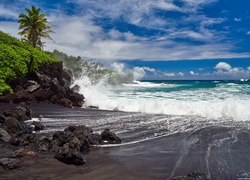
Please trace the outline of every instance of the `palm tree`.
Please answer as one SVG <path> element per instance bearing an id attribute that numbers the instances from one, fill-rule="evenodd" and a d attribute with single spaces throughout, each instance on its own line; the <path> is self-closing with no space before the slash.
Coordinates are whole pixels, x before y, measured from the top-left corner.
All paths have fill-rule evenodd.
<path id="1" fill-rule="evenodd" d="M 18 22 L 20 23 L 19 29 L 23 29 L 18 34 L 22 36 L 23 36 L 23 40 L 28 42 L 34 47 L 38 47 L 42 49 L 43 48 L 43 44 L 41 40 L 42 37 L 47 38 L 53 40 L 50 36 L 49 33 L 53 33 L 50 26 L 50 22 L 48 22 L 46 18 L 45 19 L 46 14 L 39 14 L 41 9 L 34 6 L 33 5 L 31 9 L 27 8 L 24 9 L 27 11 L 27 15 L 22 13 L 20 15 L 19 13 L 19 18 Z"/>

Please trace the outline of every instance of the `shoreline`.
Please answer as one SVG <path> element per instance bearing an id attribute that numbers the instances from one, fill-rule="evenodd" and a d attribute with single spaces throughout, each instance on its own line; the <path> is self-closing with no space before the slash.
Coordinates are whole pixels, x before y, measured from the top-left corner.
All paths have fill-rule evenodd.
<path id="1" fill-rule="evenodd" d="M 250 139 L 249 122 L 221 123 L 217 122 L 213 123 L 197 119 L 179 118 L 163 115 L 158 115 L 135 113 L 129 113 L 117 111 L 109 111 L 96 109 L 74 108 L 69 109 L 61 106 L 50 104 L 39 104 L 37 105 L 29 106 L 33 111 L 40 115 L 44 115 L 44 122 L 48 129 L 63 129 L 69 125 L 86 125 L 92 128 L 96 132 L 108 128 L 116 133 L 122 140 L 125 145 L 109 146 L 105 147 L 101 146 L 94 146 L 91 151 L 85 154 L 86 160 L 86 164 L 79 166 L 64 164 L 52 157 L 48 157 L 49 154 L 43 154 L 34 159 L 29 160 L 27 166 L 14 170 L 0 170 L 0 179 L 12 179 L 16 177 L 23 177 L 33 179 L 72 179 L 79 180 L 83 178 L 97 180 L 122 179 L 143 179 L 147 180 L 154 179 L 175 179 L 173 177 L 195 179 L 190 177 L 199 177 L 205 179 L 232 179 L 243 178 L 238 176 L 238 172 L 242 170 L 248 172 L 250 165 L 250 146 L 248 146 Z M 18 106 L 18 104 L 0 104 L 0 109 Z M 135 141 L 138 139 L 147 139 L 137 143 L 127 144 L 125 143 Z M 164 134 L 170 133 L 170 135 L 165 136 Z M 4 147 L 1 142 L 0 147 Z M 171 134 L 172 129 L 175 133 Z M 148 137 L 154 137 L 149 140 Z"/>
<path id="2" fill-rule="evenodd" d="M 54 158 L 51 152 L 38 153 L 37 157 L 30 159 L 25 159 L 25 165 L 20 168 L 15 169 L 11 170 L 7 170 L 3 168 L 0 168 L 0 179 L 13 180 L 25 179 L 29 180 L 38 179 L 59 179 L 69 179 L 76 180 L 84 178 L 91 179 L 120 179 L 124 178 L 133 180 L 134 179 L 141 179 L 128 170 L 122 165 L 116 161 L 98 152 L 101 147 L 92 147 L 91 152 L 84 153 L 87 163 L 83 165 L 78 166 L 74 165 L 68 165 L 61 162 Z M 25 105 L 6 103 L 0 103 L 0 110 L 2 111 L 14 108 L 20 106 L 31 108 L 32 111 L 38 115 L 42 115 L 46 117 L 56 112 L 73 111 L 84 111 L 84 113 L 93 112 L 102 112 L 106 110 L 91 109 L 87 109 L 78 107 L 72 108 L 66 108 L 60 105 L 51 104 L 43 103 L 32 105 Z M 3 157 L 9 156 L 16 150 L 20 148 L 20 146 L 14 146 L 8 143 L 0 141 L 0 158 L 5 158 Z M 49 132 L 46 134 L 49 135 L 53 133 Z"/>

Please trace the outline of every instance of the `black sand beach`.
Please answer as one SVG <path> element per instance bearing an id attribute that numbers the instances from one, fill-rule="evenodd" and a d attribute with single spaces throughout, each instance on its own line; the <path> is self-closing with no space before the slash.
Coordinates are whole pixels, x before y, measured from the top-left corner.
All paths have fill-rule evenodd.
<path id="1" fill-rule="evenodd" d="M 154 134 L 155 129 L 147 127 L 143 123 L 153 119 L 156 126 L 163 126 L 162 122 L 154 120 L 153 118 L 162 119 L 163 115 L 154 115 L 113 111 L 107 111 L 79 108 L 68 109 L 60 106 L 47 104 L 40 104 L 30 107 L 35 112 L 43 117 L 42 122 L 46 125 L 46 129 L 43 133 L 49 133 L 59 129 L 63 129 L 69 125 L 76 124 L 84 124 L 91 127 L 96 131 L 100 131 L 107 127 L 114 131 L 124 142 L 120 145 L 114 145 L 95 147 L 85 155 L 87 163 L 80 166 L 66 165 L 58 161 L 49 155 L 43 154 L 34 159 L 28 160 L 25 166 L 19 169 L 11 170 L 0 169 L 0 179 L 101 179 L 169 179 L 180 176 L 186 176 L 190 173 L 195 172 L 202 172 L 203 179 L 207 178 L 214 179 L 232 179 L 249 178 L 250 156 L 250 145 L 249 147 L 250 137 L 249 124 L 246 122 L 230 122 L 226 123 L 199 121 L 188 121 L 172 133 L 168 133 L 172 130 L 169 122 L 169 127 L 163 127 Z M 1 109 L 8 108 L 17 105 L 7 104 L 1 104 Z M 7 145 L 1 142 L 1 149 L 4 149 Z M 118 122 L 129 118 L 128 122 Z M 1 151 L 0 156 L 4 156 L 4 151 Z M 172 117 L 164 115 L 168 120 Z M 164 134 L 162 128 L 165 128 L 166 133 Z M 137 124 L 143 124 L 141 127 Z M 181 131 L 185 126 L 185 130 Z M 174 121 L 181 121 L 177 119 Z"/>

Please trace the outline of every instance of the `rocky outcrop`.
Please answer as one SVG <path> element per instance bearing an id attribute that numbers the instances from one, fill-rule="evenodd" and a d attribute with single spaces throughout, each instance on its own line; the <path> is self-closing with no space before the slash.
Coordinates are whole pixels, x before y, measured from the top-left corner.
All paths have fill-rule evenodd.
<path id="1" fill-rule="evenodd" d="M 0 129 L 0 140 L 1 140 L 5 142 L 9 142 L 11 137 L 8 132 L 1 128 Z"/>
<path id="2" fill-rule="evenodd" d="M 1 159 L 0 160 L 0 165 L 5 169 L 11 169 L 9 170 L 13 169 L 16 169 L 22 167 L 24 165 L 22 161 L 20 159 L 10 158 L 3 158 Z"/>
<path id="3" fill-rule="evenodd" d="M 25 104 L 32 104 L 41 102 L 45 102 L 49 103 L 58 104 L 71 108 L 72 106 L 76 106 L 81 107 L 84 103 L 84 96 L 76 92 L 75 93 L 76 88 L 70 89 L 70 85 L 72 84 L 72 77 L 69 72 L 63 69 L 62 61 L 61 62 L 45 66 L 45 65 L 41 66 L 39 70 L 35 72 L 29 74 L 20 80 L 16 80 L 10 83 L 11 86 L 14 91 L 13 94 L 5 92 L 4 95 L 0 96 L 0 102 L 10 103 Z"/>
<path id="4" fill-rule="evenodd" d="M 117 136 L 117 135 L 111 132 L 110 131 L 108 128 L 104 130 L 101 134 L 102 140 L 110 144 L 115 144 L 119 143 L 117 144 L 121 143 L 121 139 L 118 137 Z"/>
<path id="5" fill-rule="evenodd" d="M 114 133 L 109 130 L 110 129 L 105 129 L 101 134 L 92 132 L 94 131 L 91 128 L 84 125 L 76 126 L 70 126 L 61 131 L 54 132 L 52 136 L 33 133 L 31 131 L 37 130 L 41 130 L 46 127 L 40 122 L 33 121 L 29 124 L 24 121 L 31 118 L 35 115 L 31 110 L 25 107 L 18 106 L 18 107 L 0 112 L 1 123 L 0 126 L 0 141 L 13 145 L 15 147 L 21 147 L 13 152 L 11 156 L 1 159 L 0 160 L 0 164 L 3 168 L 8 169 L 13 169 L 18 168 L 23 166 L 24 159 L 29 159 L 37 157 L 40 153 L 53 154 L 54 158 L 66 164 L 81 165 L 86 163 L 86 160 L 83 154 L 89 151 L 96 145 L 111 143 L 121 143 L 121 139 Z M 32 147 L 32 149 L 27 149 L 27 147 Z"/>

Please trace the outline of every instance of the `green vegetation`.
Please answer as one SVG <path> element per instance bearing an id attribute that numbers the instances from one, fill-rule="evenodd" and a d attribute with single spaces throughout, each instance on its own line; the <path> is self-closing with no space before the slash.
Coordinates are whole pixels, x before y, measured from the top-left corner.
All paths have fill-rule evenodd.
<path id="1" fill-rule="evenodd" d="M 48 22 L 46 18 L 45 19 L 46 14 L 40 14 L 40 8 L 37 8 L 34 6 L 33 5 L 31 9 L 27 8 L 25 8 L 27 15 L 25 14 L 21 14 L 20 13 L 18 22 L 20 23 L 19 29 L 23 30 L 19 32 L 19 35 L 23 36 L 22 40 L 23 40 L 30 43 L 33 47 L 38 47 L 42 49 L 43 48 L 43 44 L 41 40 L 42 37 L 52 39 L 49 34 L 53 32 L 51 29 L 50 25 L 49 27 L 50 22 Z"/>
<path id="2" fill-rule="evenodd" d="M 18 79 L 24 77 L 28 72 L 35 71 L 39 68 L 39 66 L 43 64 L 47 64 L 59 61 L 51 57 L 46 53 L 37 48 L 35 48 L 28 44 L 29 43 L 22 42 L 15 38 L 10 36 L 4 32 L 0 31 L 0 93 L 1 95 L 4 90 L 7 90 L 12 91 L 9 85 L 8 85 L 11 80 Z"/>

